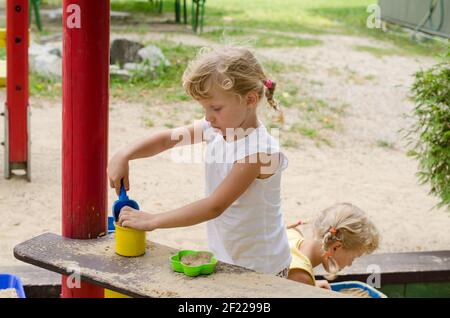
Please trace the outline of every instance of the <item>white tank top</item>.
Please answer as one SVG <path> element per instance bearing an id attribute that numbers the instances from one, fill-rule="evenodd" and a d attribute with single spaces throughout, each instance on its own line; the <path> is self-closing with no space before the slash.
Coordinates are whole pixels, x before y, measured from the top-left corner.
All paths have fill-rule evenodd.
<path id="1" fill-rule="evenodd" d="M 220 261 L 237 265 L 265 273 L 276 274 L 289 266 L 291 258 L 287 236 L 282 216 L 280 188 L 281 178 L 281 172 L 287 168 L 288 161 L 285 155 L 280 151 L 278 142 L 267 131 L 263 124 L 259 121 L 259 127 L 244 138 L 231 142 L 226 141 L 222 134 L 213 129 L 204 118 L 202 123 L 206 144 L 206 195 L 210 196 L 231 170 L 233 165 L 236 161 L 257 153 L 279 154 L 279 164 L 275 174 L 265 179 L 256 179 L 244 193 L 227 209 L 218 217 L 207 222 L 208 247 Z"/>

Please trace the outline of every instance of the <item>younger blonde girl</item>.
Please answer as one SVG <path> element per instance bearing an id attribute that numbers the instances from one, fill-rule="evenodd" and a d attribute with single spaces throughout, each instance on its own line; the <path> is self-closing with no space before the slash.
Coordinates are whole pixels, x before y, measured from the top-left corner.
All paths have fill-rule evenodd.
<path id="1" fill-rule="evenodd" d="M 326 280 L 316 281 L 314 275 L 313 268 L 321 264 L 330 275 L 326 278 L 332 279 L 336 276 L 338 272 L 347 266 L 351 266 L 353 261 L 357 258 L 365 254 L 369 254 L 378 248 L 379 240 L 379 235 L 377 230 L 374 225 L 363 211 L 357 207 L 349 203 L 338 203 L 322 211 L 315 219 L 313 223 L 313 236 L 310 238 L 304 238 L 303 234 L 297 227 L 301 222 L 288 226 L 287 232 L 292 258 L 288 276 L 289 279 L 303 283 L 329 289 L 330 287 Z"/>

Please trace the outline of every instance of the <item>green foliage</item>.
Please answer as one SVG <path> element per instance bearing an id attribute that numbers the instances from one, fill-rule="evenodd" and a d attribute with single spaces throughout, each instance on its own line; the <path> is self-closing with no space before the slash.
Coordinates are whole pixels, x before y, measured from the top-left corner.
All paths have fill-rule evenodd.
<path id="1" fill-rule="evenodd" d="M 57 98 L 62 95 L 62 85 L 60 79 L 52 78 L 45 77 L 34 72 L 30 72 L 29 81 L 29 85 L 30 95 L 36 97 Z"/>
<path id="2" fill-rule="evenodd" d="M 189 99 L 182 88 L 181 81 L 182 75 L 188 63 L 195 55 L 199 48 L 191 46 L 185 46 L 167 41 L 160 41 L 158 42 L 150 42 L 145 44 L 154 44 L 161 48 L 165 56 L 170 62 L 170 67 L 162 64 L 155 68 L 151 68 L 148 64 L 143 63 L 141 67 L 136 70 L 131 72 L 131 78 L 127 80 L 119 78 L 111 78 L 111 96 L 129 100 L 141 100 L 146 97 L 156 96 L 162 98 L 166 101 L 181 101 Z"/>
<path id="3" fill-rule="evenodd" d="M 396 146 L 392 143 L 384 140 L 377 140 L 376 144 L 377 144 L 378 147 L 383 148 L 390 149 L 394 149 L 395 147 Z"/>
<path id="4" fill-rule="evenodd" d="M 418 174 L 419 180 L 423 183 L 431 183 L 431 193 L 441 198 L 438 207 L 445 206 L 450 207 L 450 46 L 448 52 L 444 57 L 443 61 L 427 70 L 423 70 L 416 73 L 415 80 L 412 89 L 416 106 L 413 111 L 413 116 L 416 120 L 415 124 L 409 130 L 407 136 L 413 146 L 409 154 L 419 160 L 419 170 Z M 413 140 L 415 134 L 418 134 L 418 140 Z"/>

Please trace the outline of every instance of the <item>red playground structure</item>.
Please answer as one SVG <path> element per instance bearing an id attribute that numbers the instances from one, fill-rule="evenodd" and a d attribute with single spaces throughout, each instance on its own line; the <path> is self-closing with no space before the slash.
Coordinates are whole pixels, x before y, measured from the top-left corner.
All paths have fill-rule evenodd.
<path id="1" fill-rule="evenodd" d="M 6 47 L 7 67 L 6 78 L 6 97 L 5 110 L 2 114 L 5 118 L 5 145 L 4 174 L 5 178 L 9 180 L 14 170 L 21 170 L 25 171 L 26 176 L 29 181 L 31 180 L 30 167 L 30 141 L 29 130 L 30 120 L 29 103 L 28 56 L 29 34 L 28 28 L 29 6 L 28 0 L 7 0 L 6 7 L 7 18 L 6 29 L 7 44 Z"/>
<path id="2" fill-rule="evenodd" d="M 109 79 L 109 34 L 110 0 L 63 0 L 63 82 L 62 165 L 62 236 L 75 239 L 94 239 L 107 233 L 107 193 L 108 127 Z M 87 297 L 104 298 L 103 288 L 81 281 L 81 288 L 70 288 L 63 276 L 62 283 L 62 297 Z"/>

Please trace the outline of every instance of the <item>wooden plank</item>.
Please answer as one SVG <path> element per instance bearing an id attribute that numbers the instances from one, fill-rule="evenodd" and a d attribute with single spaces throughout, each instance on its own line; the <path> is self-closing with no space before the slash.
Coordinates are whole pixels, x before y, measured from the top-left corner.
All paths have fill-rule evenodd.
<path id="1" fill-rule="evenodd" d="M 219 262 L 213 275 L 192 278 L 172 271 L 169 258 L 178 251 L 173 248 L 148 241 L 145 256 L 134 258 L 128 258 L 120 256 L 115 253 L 115 242 L 114 235 L 91 240 L 80 240 L 68 239 L 52 233 L 46 233 L 18 245 L 14 249 L 14 254 L 17 259 L 58 273 L 69 275 L 76 269 L 80 271 L 82 280 L 134 297 L 194 297 L 249 298 L 286 297 L 345 297 L 343 295 L 270 275 L 258 273 L 241 267 Z"/>
<path id="2" fill-rule="evenodd" d="M 351 267 L 344 269 L 339 275 L 336 281 L 351 280 L 358 280 L 365 281 L 369 275 L 373 273 L 373 267 L 380 270 L 382 284 L 401 283 L 414 283 L 437 282 L 450 282 L 450 251 L 445 250 L 443 251 L 411 252 L 397 253 L 390 253 L 366 255 L 356 260 Z M 317 277 L 321 277 L 327 273 L 320 267 L 316 272 Z"/>

